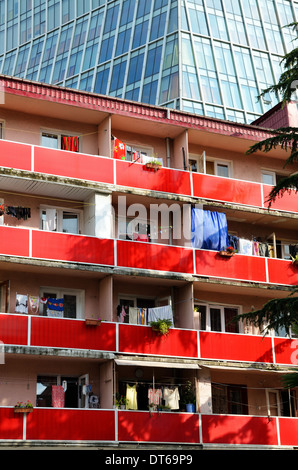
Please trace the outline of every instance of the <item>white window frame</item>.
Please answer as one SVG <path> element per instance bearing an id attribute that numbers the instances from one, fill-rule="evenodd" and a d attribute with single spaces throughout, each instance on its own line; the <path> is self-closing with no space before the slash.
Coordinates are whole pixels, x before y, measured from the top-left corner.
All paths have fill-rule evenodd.
<path id="1" fill-rule="evenodd" d="M 262 169 L 261 172 L 262 180 L 262 184 L 266 184 L 268 185 L 275 186 L 276 184 L 276 173 L 275 171 Z M 263 176 L 266 176 L 264 175 L 271 176 L 272 178 L 272 183 L 265 183 L 263 180 Z"/>
<path id="2" fill-rule="evenodd" d="M 220 332 L 224 333 L 225 331 L 225 314 L 224 309 L 227 308 L 237 309 L 239 314 L 243 313 L 242 312 L 242 306 L 237 305 L 225 304 L 208 303 L 202 302 L 195 302 L 194 308 L 202 306 L 206 307 L 206 330 L 199 330 L 202 331 L 209 331 L 207 332 L 216 331 L 211 329 L 211 320 L 210 309 L 215 308 L 220 310 L 221 328 Z M 198 320 L 198 325 L 200 329 L 201 327 L 201 316 L 199 313 Z M 238 327 L 239 333 L 234 333 L 237 334 L 241 333 L 241 322 L 238 322 Z"/>
<path id="3" fill-rule="evenodd" d="M 201 172 L 197 170 L 198 173 L 207 174 L 207 162 L 212 162 L 214 165 L 214 176 L 219 176 L 218 173 L 218 167 L 219 165 L 223 165 L 227 166 L 228 170 L 228 176 L 226 177 L 232 178 L 233 172 L 233 162 L 229 160 L 220 159 L 213 157 L 206 156 L 206 154 L 204 151 L 201 155 L 197 154 L 189 154 L 189 160 L 195 160 L 197 163 L 197 168 L 199 169 L 201 164 L 202 166 L 203 164 L 203 171 Z"/>
<path id="4" fill-rule="evenodd" d="M 47 129 L 41 129 L 40 134 L 40 146 L 46 147 L 45 146 L 44 144 L 43 146 L 43 135 L 46 134 L 54 136 L 58 137 L 57 138 L 57 148 L 58 150 L 62 150 L 62 136 L 76 137 L 76 135 L 79 139 L 79 148 L 78 152 L 81 152 L 81 142 L 82 136 L 77 133 L 66 131 Z M 48 148 L 54 148 L 52 147 L 47 147 Z"/>
<path id="5" fill-rule="evenodd" d="M 280 398 L 280 394 L 279 390 L 273 389 L 267 389 L 265 390 L 266 394 L 266 398 L 267 414 L 269 416 L 281 416 Z M 276 410 L 277 414 L 271 414 L 270 398 L 269 397 L 270 394 L 274 394 L 276 398 Z"/>
<path id="6" fill-rule="evenodd" d="M 83 210 L 69 208 L 69 207 L 54 206 L 48 205 L 40 205 L 40 230 L 46 230 L 46 228 L 43 228 L 43 213 L 47 210 L 51 210 L 56 211 L 55 225 L 56 229 L 54 230 L 49 230 L 61 233 L 66 233 L 68 232 L 63 232 L 63 213 L 65 212 L 72 213 L 78 216 L 78 232 L 73 234 L 81 234 L 82 232 L 83 218 Z"/>
<path id="7" fill-rule="evenodd" d="M 47 286 L 40 286 L 40 297 L 43 298 L 46 292 L 50 292 L 56 294 L 56 298 L 63 298 L 63 295 L 72 295 L 76 296 L 76 319 L 85 319 L 85 291 L 81 289 L 73 289 L 57 287 Z M 43 305 L 41 302 L 40 307 L 40 315 L 43 315 Z M 63 318 L 69 318 L 64 316 L 63 316 Z"/>

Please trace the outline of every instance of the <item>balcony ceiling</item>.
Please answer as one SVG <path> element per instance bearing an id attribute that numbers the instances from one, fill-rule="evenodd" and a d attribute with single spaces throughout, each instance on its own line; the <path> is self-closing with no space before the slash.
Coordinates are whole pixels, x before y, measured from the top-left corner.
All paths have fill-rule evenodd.
<path id="1" fill-rule="evenodd" d="M 85 201 L 94 191 L 94 189 L 82 188 L 82 187 L 56 183 L 49 183 L 42 181 L 34 180 L 23 177 L 16 177 L 4 175 L 0 175 L 0 183 L 1 193 L 14 194 L 21 194 L 19 195 L 29 194 L 35 196 L 44 197 L 48 199 L 51 198 L 69 201 Z"/>

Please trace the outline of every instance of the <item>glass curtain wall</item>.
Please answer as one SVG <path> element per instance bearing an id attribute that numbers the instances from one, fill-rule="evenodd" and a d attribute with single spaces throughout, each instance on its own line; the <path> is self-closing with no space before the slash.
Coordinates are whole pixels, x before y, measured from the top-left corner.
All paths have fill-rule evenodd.
<path id="1" fill-rule="evenodd" d="M 268 95 L 259 103 L 257 98 L 261 91 L 278 80 L 281 70 L 280 59 L 294 47 L 297 33 L 286 25 L 298 20 L 298 0 L 0 0 L 0 73 L 63 86 L 164 106 L 238 122 L 251 122 L 277 103 L 276 96 Z"/>

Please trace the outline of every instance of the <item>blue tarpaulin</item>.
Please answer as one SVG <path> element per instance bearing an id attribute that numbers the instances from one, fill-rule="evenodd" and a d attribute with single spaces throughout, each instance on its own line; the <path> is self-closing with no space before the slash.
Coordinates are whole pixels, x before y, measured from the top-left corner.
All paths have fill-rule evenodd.
<path id="1" fill-rule="evenodd" d="M 225 250 L 228 245 L 228 231 L 226 215 L 223 213 L 210 211 L 194 208 L 192 208 L 192 217 L 191 221 L 192 227 L 192 246 L 195 248 L 199 248 L 213 250 Z"/>

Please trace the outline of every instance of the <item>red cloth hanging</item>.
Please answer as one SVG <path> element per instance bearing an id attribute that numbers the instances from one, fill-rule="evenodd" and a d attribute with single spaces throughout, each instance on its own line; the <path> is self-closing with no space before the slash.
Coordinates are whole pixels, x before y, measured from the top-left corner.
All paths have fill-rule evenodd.
<path id="1" fill-rule="evenodd" d="M 65 404 L 65 393 L 63 387 L 61 386 L 55 385 L 57 386 L 52 386 L 52 406 L 54 407 L 63 408 Z"/>
<path id="2" fill-rule="evenodd" d="M 62 150 L 65 150 L 77 152 L 79 151 L 79 139 L 77 136 L 71 137 L 73 136 L 62 136 Z"/>

